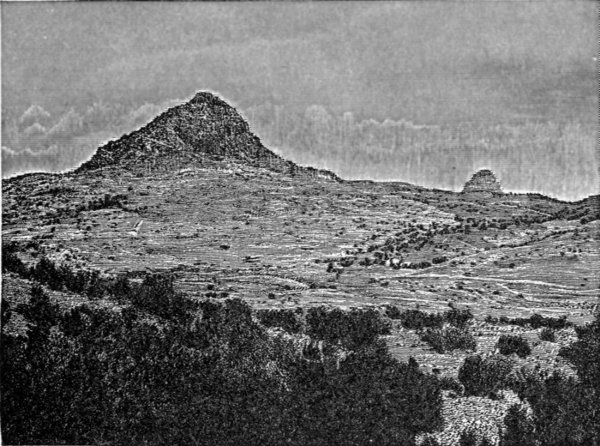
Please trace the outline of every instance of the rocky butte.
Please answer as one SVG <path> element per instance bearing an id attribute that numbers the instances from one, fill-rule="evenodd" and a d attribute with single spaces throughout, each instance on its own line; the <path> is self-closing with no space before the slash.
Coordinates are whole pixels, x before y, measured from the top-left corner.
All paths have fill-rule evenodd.
<path id="1" fill-rule="evenodd" d="M 462 192 L 465 193 L 503 193 L 501 186 L 494 173 L 488 169 L 482 169 L 475 173 L 469 181 L 465 185 Z"/>
<path id="2" fill-rule="evenodd" d="M 150 173 L 197 167 L 216 167 L 223 162 L 265 169 L 286 174 L 312 177 L 317 176 L 338 179 L 333 173 L 309 167 L 302 167 L 282 158 L 264 146 L 258 137 L 250 131 L 248 124 L 238 111 L 217 96 L 209 92 L 200 91 L 190 101 L 168 109 L 145 126 L 99 148 L 90 160 L 81 165 L 75 172 L 80 173 L 107 167 L 117 167 L 124 170 Z"/>

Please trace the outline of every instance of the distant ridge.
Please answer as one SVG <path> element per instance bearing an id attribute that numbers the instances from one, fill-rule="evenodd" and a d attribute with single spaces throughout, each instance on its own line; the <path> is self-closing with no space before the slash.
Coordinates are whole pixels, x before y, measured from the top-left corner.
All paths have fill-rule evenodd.
<path id="1" fill-rule="evenodd" d="M 501 186 L 494 173 L 488 169 L 482 169 L 477 171 L 465 185 L 462 192 L 465 193 L 503 193 Z"/>
<path id="2" fill-rule="evenodd" d="M 236 109 L 214 94 L 206 91 L 200 91 L 190 101 L 171 108 L 162 113 L 145 126 L 99 148 L 89 161 L 82 164 L 75 172 L 79 173 L 111 166 L 115 166 L 128 170 L 151 172 L 174 170 L 195 165 L 202 166 L 210 166 L 220 162 L 231 162 L 293 175 L 320 176 L 338 180 L 332 172 L 306 167 L 300 167 L 290 161 L 284 159 L 265 147 L 257 136 L 251 132 L 248 124 Z"/>

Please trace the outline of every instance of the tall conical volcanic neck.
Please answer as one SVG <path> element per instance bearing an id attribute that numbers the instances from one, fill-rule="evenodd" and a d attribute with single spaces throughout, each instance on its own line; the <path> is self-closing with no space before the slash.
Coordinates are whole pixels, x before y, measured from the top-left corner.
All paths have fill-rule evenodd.
<path id="1" fill-rule="evenodd" d="M 469 181 L 464 185 L 463 193 L 503 193 L 501 186 L 494 173 L 488 169 L 482 169 L 475 173 Z"/>
<path id="2" fill-rule="evenodd" d="M 250 131 L 249 126 L 237 110 L 215 95 L 209 92 L 199 92 L 190 101 L 167 110 L 145 126 L 99 148 L 92 158 L 77 169 L 78 172 L 113 166 L 117 166 L 127 170 L 142 169 L 149 172 L 174 169 L 223 161 L 229 161 L 279 171 L 289 171 L 294 164 L 281 158 L 263 146 L 259 138 Z"/>

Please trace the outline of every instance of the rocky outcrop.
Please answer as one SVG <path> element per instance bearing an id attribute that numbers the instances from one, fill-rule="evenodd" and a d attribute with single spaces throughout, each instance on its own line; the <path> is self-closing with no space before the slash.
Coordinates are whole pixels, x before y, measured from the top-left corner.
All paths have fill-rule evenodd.
<path id="1" fill-rule="evenodd" d="M 141 128 L 99 148 L 90 160 L 81 165 L 75 172 L 82 172 L 112 166 L 117 166 L 124 169 L 148 172 L 175 170 L 196 165 L 209 166 L 222 162 L 231 162 L 291 174 L 337 178 L 331 172 L 323 171 L 313 172 L 284 159 L 265 147 L 257 136 L 251 132 L 248 124 L 236 109 L 211 92 L 199 92 L 189 101 L 169 109 Z"/>
<path id="2" fill-rule="evenodd" d="M 465 185 L 462 192 L 465 193 L 502 193 L 501 185 L 492 171 L 488 169 L 482 169 L 475 173 L 469 181 Z"/>

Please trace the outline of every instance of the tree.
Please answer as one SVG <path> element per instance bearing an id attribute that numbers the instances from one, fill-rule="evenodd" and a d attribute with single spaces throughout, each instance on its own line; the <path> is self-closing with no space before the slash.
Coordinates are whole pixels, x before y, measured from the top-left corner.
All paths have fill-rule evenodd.
<path id="1" fill-rule="evenodd" d="M 502 433 L 500 440 L 500 446 L 535 446 L 537 443 L 535 439 L 535 427 L 533 422 L 525 409 L 517 404 L 513 404 L 509 409 L 504 418 L 505 429 Z"/>
<path id="2" fill-rule="evenodd" d="M 508 359 L 502 356 L 494 356 L 483 358 L 477 354 L 466 358 L 459 369 L 458 376 L 459 380 L 464 386 L 466 396 L 474 395 L 481 396 L 495 395 L 496 392 L 504 388 L 508 387 L 511 382 L 510 374 L 514 364 Z"/>
<path id="3" fill-rule="evenodd" d="M 600 311 L 596 311 L 594 322 L 582 327 L 576 327 L 576 332 L 579 339 L 571 345 L 560 350 L 559 354 L 569 360 L 574 365 L 578 375 L 584 384 L 596 389 L 600 389 Z"/>
<path id="4" fill-rule="evenodd" d="M 531 354 L 531 349 L 526 339 L 521 336 L 505 335 L 501 335 L 497 343 L 496 347 L 502 355 L 509 355 L 515 353 L 520 357 L 523 358 Z"/>

